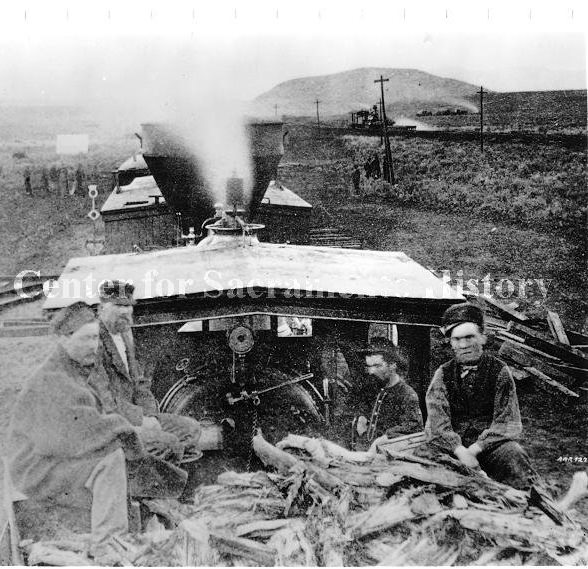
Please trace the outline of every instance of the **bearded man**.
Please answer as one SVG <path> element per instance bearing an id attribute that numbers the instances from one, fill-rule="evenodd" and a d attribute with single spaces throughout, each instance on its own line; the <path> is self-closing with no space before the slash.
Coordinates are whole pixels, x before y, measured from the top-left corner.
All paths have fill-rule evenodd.
<path id="1" fill-rule="evenodd" d="M 107 412 L 120 414 L 136 427 L 148 451 L 159 458 L 182 464 L 200 458 L 202 454 L 197 445 L 202 431 L 199 423 L 192 418 L 159 412 L 158 404 L 151 390 L 151 380 L 145 376 L 136 359 L 134 341 L 131 327 L 133 323 L 134 286 L 129 282 L 114 280 L 102 282 L 99 287 L 100 305 L 98 314 L 100 323 L 100 347 L 98 351 L 96 373 L 90 378 L 90 383 L 99 394 Z"/>
<path id="2" fill-rule="evenodd" d="M 369 447 L 373 452 L 382 443 L 399 436 L 421 432 L 423 428 L 423 420 L 418 397 L 415 391 L 403 378 L 407 365 L 405 358 L 397 347 L 384 337 L 373 337 L 366 349 L 359 351 L 365 358 L 365 370 L 368 382 L 362 382 L 355 386 L 351 399 L 361 408 L 363 406 L 366 415 L 361 415 L 354 421 L 353 434 L 357 433 L 359 436 L 353 445 L 358 451 Z"/>

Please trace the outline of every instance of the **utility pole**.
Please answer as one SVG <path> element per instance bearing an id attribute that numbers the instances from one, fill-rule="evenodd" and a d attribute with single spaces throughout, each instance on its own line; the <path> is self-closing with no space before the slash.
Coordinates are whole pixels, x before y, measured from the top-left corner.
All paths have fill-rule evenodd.
<path id="1" fill-rule="evenodd" d="M 275 115 L 277 118 L 278 112 L 278 105 L 277 102 L 274 106 L 275 110 Z"/>
<path id="2" fill-rule="evenodd" d="M 385 106 L 383 83 L 389 81 L 388 77 L 385 80 L 381 74 L 379 81 L 374 79 L 374 83 L 380 83 L 381 89 L 382 118 L 385 148 L 384 175 L 384 179 L 390 183 L 395 185 L 395 178 L 392 163 L 391 151 L 389 138 L 387 128 L 387 120 Z"/>
<path id="3" fill-rule="evenodd" d="M 315 101 L 316 105 L 317 123 L 318 133 L 320 136 L 320 124 L 319 109 L 319 105 L 320 101 L 318 99 Z"/>
<path id="4" fill-rule="evenodd" d="M 380 121 L 383 121 L 382 106 L 383 108 L 382 101 L 380 98 L 379 103 L 379 117 Z M 383 145 L 384 143 L 383 129 L 382 128 L 380 135 L 380 145 Z"/>
<path id="5" fill-rule="evenodd" d="M 482 153 L 483 151 L 483 94 L 484 96 L 483 86 L 481 86 L 480 91 L 476 92 L 480 95 L 480 149 Z"/>

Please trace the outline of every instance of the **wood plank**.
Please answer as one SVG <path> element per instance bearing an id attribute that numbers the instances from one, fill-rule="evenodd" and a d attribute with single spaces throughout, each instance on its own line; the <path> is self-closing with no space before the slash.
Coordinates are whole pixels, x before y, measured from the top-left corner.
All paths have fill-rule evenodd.
<path id="1" fill-rule="evenodd" d="M 572 345 L 588 345 L 588 336 L 584 334 L 574 331 L 566 330 L 566 334 Z"/>
<path id="2" fill-rule="evenodd" d="M 521 540 L 525 542 L 538 543 L 558 548 L 566 546 L 571 547 L 576 547 L 584 541 L 584 534 L 581 528 L 569 525 L 558 526 L 546 517 L 527 518 L 520 516 L 516 516 L 511 513 L 495 512 L 470 508 L 466 509 L 457 509 L 441 512 L 432 516 L 441 519 L 452 518 L 458 521 L 462 527 L 490 535 L 498 536 Z"/>
<path id="3" fill-rule="evenodd" d="M 529 504 L 538 508 L 542 511 L 556 523 L 561 526 L 567 523 L 572 523 L 571 519 L 547 494 L 545 490 L 537 486 L 532 486 L 530 491 Z"/>
<path id="4" fill-rule="evenodd" d="M 528 317 L 524 314 L 513 309 L 494 299 L 488 295 L 481 294 L 477 297 L 481 299 L 486 303 L 491 306 L 495 309 L 502 315 L 506 316 L 509 318 L 513 318 L 517 321 L 524 322 L 528 320 Z"/>
<path id="5" fill-rule="evenodd" d="M 533 377 L 536 381 L 536 385 L 542 388 L 546 385 L 549 386 L 548 391 L 550 392 L 555 390 L 569 397 L 579 398 L 579 394 L 569 389 L 568 388 L 539 370 L 533 367 L 525 367 L 525 370 L 529 372 Z"/>
<path id="6" fill-rule="evenodd" d="M 271 548 L 263 544 L 253 540 L 240 537 L 231 536 L 218 532 L 210 531 L 210 542 L 222 553 L 233 555 L 244 558 L 253 562 L 259 566 L 273 566 L 275 562 L 276 552 Z"/>
<path id="7" fill-rule="evenodd" d="M 570 345 L 570 342 L 568 338 L 558 313 L 547 310 L 547 321 L 551 331 L 556 340 L 565 345 Z"/>
<path id="8" fill-rule="evenodd" d="M 551 359 L 546 359 L 540 357 L 530 350 L 526 349 L 524 345 L 519 344 L 509 341 L 505 341 L 498 352 L 499 356 L 512 361 L 523 368 L 533 367 L 539 370 L 553 378 L 561 382 L 568 384 L 576 381 L 574 377 L 553 366 L 554 361 L 552 357 L 548 356 Z"/>
<path id="9" fill-rule="evenodd" d="M 549 354 L 573 365 L 584 367 L 588 366 L 588 357 L 580 351 L 568 346 L 560 344 L 556 344 L 551 337 L 544 334 L 529 327 L 514 322 L 510 322 L 508 328 L 509 331 L 519 332 L 525 336 L 524 342 L 530 346 Z"/>

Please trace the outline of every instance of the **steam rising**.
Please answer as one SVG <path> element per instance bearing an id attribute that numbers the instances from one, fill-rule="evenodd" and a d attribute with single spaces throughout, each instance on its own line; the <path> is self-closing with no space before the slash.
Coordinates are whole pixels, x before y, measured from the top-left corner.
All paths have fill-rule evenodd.
<path id="1" fill-rule="evenodd" d="M 177 128 L 197 158 L 198 164 L 212 191 L 215 201 L 224 203 L 227 179 L 234 176 L 243 178 L 246 195 L 250 192 L 252 183 L 249 143 L 245 127 L 244 104 L 234 96 L 235 85 L 231 83 L 231 70 L 220 64 L 212 49 L 202 49 L 202 45 L 158 45 L 158 49 L 152 48 L 145 55 L 145 88 L 137 93 L 137 84 L 132 87 L 134 94 L 131 107 L 123 102 L 124 113 L 135 120 L 136 129 L 140 123 L 157 122 L 169 123 Z"/>

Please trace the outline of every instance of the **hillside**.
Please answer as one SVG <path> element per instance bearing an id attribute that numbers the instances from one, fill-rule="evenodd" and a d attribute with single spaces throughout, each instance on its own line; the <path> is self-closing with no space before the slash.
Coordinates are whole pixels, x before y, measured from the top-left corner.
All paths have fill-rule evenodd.
<path id="1" fill-rule="evenodd" d="M 374 68 L 369 67 L 327 75 L 293 79 L 279 84 L 256 98 L 253 102 L 254 111 L 260 114 L 273 114 L 276 103 L 280 114 L 299 116 L 313 115 L 316 111 L 315 100 L 319 98 L 321 115 L 343 115 L 356 110 L 370 107 L 378 102 L 380 97 L 380 85 L 373 82 L 381 76 L 390 80 L 384 84 L 387 107 L 399 104 L 406 108 L 407 104 L 417 109 L 424 104 L 458 107 L 474 110 L 472 103 L 466 100 L 478 91 L 478 87 L 461 81 L 437 76 L 414 69 Z"/>

